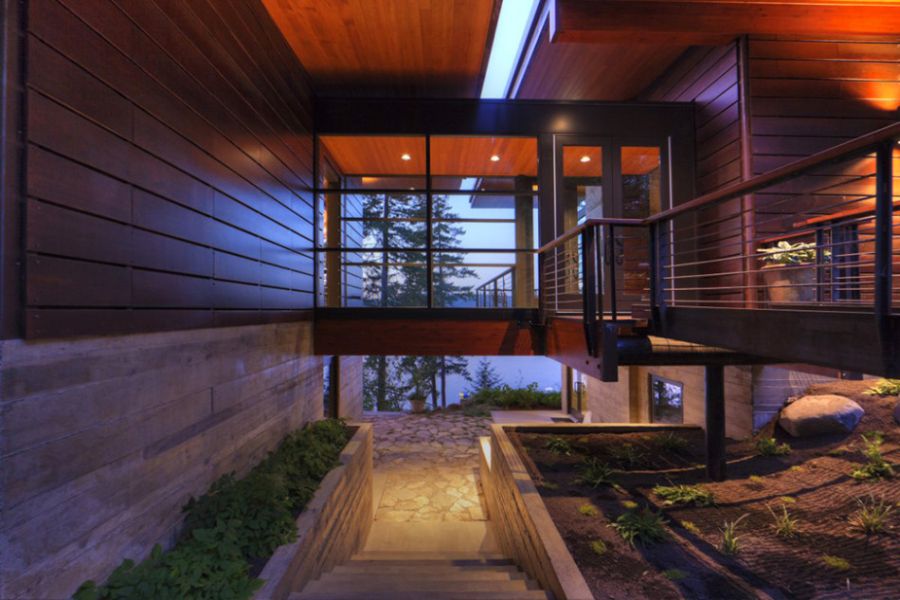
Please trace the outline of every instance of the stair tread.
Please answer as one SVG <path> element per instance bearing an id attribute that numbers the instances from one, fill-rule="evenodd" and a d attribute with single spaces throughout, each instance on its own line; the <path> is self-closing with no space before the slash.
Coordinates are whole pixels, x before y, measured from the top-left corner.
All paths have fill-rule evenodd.
<path id="1" fill-rule="evenodd" d="M 357 579 L 369 581 L 405 579 L 410 580 L 443 580 L 447 581 L 458 580 L 500 580 L 523 579 L 524 575 L 516 572 L 480 570 L 458 571 L 451 571 L 441 570 L 421 572 L 416 572 L 412 570 L 405 572 L 392 571 L 388 572 L 380 572 L 372 570 L 360 570 L 335 569 L 329 575 L 346 579 Z"/>
<path id="2" fill-rule="evenodd" d="M 291 594 L 288 600 L 422 600 L 422 592 L 394 591 L 372 591 L 368 590 L 357 592 L 296 592 Z M 538 590 L 499 591 L 469 592 L 450 591 L 428 592 L 428 600 L 459 600 L 463 598 L 467 600 L 548 600 L 548 593 Z"/>
<path id="3" fill-rule="evenodd" d="M 432 575 L 437 574 L 458 575 L 463 576 L 477 574 L 517 575 L 523 575 L 517 567 L 510 565 L 441 565 L 427 566 L 401 565 L 357 564 L 347 563 L 334 568 L 331 573 L 370 575 L 412 576 L 418 574 L 425 574 Z"/>
<path id="4" fill-rule="evenodd" d="M 350 560 L 373 560 L 400 561 L 412 559 L 421 560 L 456 560 L 460 559 L 473 560 L 507 560 L 508 557 L 500 553 L 477 553 L 477 554 L 461 552 L 389 551 L 377 551 L 373 552 L 363 551 L 352 556 Z"/>
<path id="5" fill-rule="evenodd" d="M 339 577 L 327 577 L 308 584 L 305 590 L 311 591 L 368 591 L 372 592 L 385 591 L 415 591 L 422 592 L 443 591 L 450 589 L 460 592 L 497 591 L 526 591 L 530 589 L 525 580 L 459 580 L 451 581 L 445 580 L 393 579 L 386 580 L 362 579 L 346 579 Z"/>

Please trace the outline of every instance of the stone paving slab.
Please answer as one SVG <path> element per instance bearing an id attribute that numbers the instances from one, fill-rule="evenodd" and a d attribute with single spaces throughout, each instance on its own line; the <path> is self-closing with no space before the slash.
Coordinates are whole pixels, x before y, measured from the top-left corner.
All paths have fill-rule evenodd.
<path id="1" fill-rule="evenodd" d="M 375 474 L 384 478 L 384 491 L 379 501 L 375 515 L 375 521 L 403 522 L 428 521 L 481 521 L 486 520 L 480 484 L 478 480 L 479 452 L 478 437 L 489 434 L 490 419 L 456 414 L 422 415 L 366 415 L 363 420 L 374 424 Z"/>

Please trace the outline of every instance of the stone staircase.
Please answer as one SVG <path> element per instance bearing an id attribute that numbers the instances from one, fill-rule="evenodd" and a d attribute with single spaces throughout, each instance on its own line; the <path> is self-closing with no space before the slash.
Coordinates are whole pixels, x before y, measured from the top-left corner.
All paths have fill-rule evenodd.
<path id="1" fill-rule="evenodd" d="M 417 600 L 425 598 L 432 600 L 462 599 L 471 600 L 538 600 L 546 600 L 551 597 L 516 567 L 512 561 L 499 554 L 487 553 L 454 553 L 378 551 L 363 551 L 307 585 L 302 591 L 291 594 L 289 600 Z"/>

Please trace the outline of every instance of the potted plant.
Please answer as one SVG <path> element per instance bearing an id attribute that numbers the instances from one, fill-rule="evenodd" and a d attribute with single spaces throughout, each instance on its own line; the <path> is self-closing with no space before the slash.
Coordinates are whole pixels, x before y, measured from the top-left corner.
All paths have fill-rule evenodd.
<path id="1" fill-rule="evenodd" d="M 767 290 L 768 299 L 774 303 L 813 302 L 816 298 L 816 271 L 815 266 L 817 251 L 815 243 L 800 242 L 795 244 L 782 240 L 774 246 L 757 249 L 762 253 L 761 260 L 764 264 L 761 271 Z M 822 254 L 825 260 L 830 259 L 830 252 L 826 250 Z"/>
<path id="2" fill-rule="evenodd" d="M 410 397 L 411 413 L 419 414 L 424 413 L 426 404 L 424 387 L 424 382 L 417 372 L 412 373 L 412 387 L 413 391 Z"/>

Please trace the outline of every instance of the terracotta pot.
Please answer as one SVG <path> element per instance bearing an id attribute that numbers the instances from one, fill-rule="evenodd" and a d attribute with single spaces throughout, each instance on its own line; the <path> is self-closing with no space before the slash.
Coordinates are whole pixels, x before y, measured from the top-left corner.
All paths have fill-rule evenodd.
<path id="1" fill-rule="evenodd" d="M 763 266 L 761 270 L 769 301 L 773 303 L 794 303 L 813 302 L 816 298 L 816 275 L 815 266 L 810 263 L 796 265 L 771 264 Z"/>
<path id="2" fill-rule="evenodd" d="M 424 399 L 411 399 L 410 401 L 412 413 L 420 414 L 425 412 L 426 403 Z"/>

